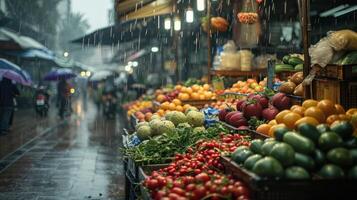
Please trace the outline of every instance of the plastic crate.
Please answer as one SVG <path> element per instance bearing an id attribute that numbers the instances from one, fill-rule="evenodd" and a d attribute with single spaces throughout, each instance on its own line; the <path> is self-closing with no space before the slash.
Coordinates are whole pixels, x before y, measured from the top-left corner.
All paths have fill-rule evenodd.
<path id="1" fill-rule="evenodd" d="M 140 183 L 145 180 L 152 171 L 160 169 L 168 166 L 168 164 L 158 164 L 156 165 L 147 165 L 140 167 L 139 168 L 139 181 Z M 149 193 L 147 189 L 141 184 L 140 187 L 140 193 L 141 199 L 146 200 L 150 200 L 151 198 Z"/>
<path id="2" fill-rule="evenodd" d="M 276 179 L 264 179 L 245 169 L 244 169 L 227 157 L 221 157 L 221 161 L 224 166 L 225 174 L 230 174 L 246 183 L 249 187 L 251 191 L 251 198 L 257 200 L 296 200 L 339 199 L 351 199 L 355 194 L 355 186 L 357 185 L 357 181 L 353 180 L 341 179 L 332 180 L 324 179 L 320 179 L 317 177 L 313 177 L 313 179 L 307 180 L 298 180 Z"/>

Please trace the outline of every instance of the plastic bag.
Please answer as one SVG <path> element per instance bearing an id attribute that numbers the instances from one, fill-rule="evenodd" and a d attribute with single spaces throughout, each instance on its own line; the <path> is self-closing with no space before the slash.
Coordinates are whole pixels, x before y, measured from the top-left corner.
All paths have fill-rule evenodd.
<path id="1" fill-rule="evenodd" d="M 223 47 L 224 53 L 235 53 L 237 48 L 233 40 L 229 40 Z"/>
<path id="2" fill-rule="evenodd" d="M 341 30 L 339 31 L 332 31 L 328 32 L 328 37 L 327 35 L 328 40 L 335 51 L 348 50 L 357 50 L 357 33 L 351 30 Z"/>
<path id="3" fill-rule="evenodd" d="M 324 67 L 328 64 L 331 63 L 334 53 L 334 51 L 332 47 L 331 47 L 328 39 L 326 38 L 322 38 L 317 44 L 313 45 L 309 48 L 309 54 L 311 58 L 311 65 L 316 65 L 316 64 L 322 67 Z"/>

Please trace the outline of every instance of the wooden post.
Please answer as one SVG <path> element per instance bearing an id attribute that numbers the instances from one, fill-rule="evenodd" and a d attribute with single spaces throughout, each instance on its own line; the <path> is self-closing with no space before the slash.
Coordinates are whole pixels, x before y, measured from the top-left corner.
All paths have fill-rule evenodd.
<path id="1" fill-rule="evenodd" d="M 207 8 L 208 27 L 207 36 L 207 41 L 208 49 L 207 47 L 208 54 L 207 61 L 208 63 L 207 68 L 208 78 L 208 82 L 211 83 L 211 77 L 212 59 L 212 55 L 211 50 L 212 52 L 211 35 L 211 19 L 210 21 L 211 15 L 211 2 L 210 0 L 206 0 Z"/>
<path id="2" fill-rule="evenodd" d="M 311 27 L 309 14 L 310 4 L 310 0 L 300 0 L 302 1 L 301 5 L 302 29 L 303 42 L 304 54 L 304 63 L 303 74 L 304 78 L 309 74 L 310 70 L 310 58 L 308 48 L 309 50 L 310 44 L 310 37 Z M 306 99 L 311 98 L 311 92 L 310 94 L 311 86 L 309 85 L 305 86 L 304 87 L 304 98 Z"/>

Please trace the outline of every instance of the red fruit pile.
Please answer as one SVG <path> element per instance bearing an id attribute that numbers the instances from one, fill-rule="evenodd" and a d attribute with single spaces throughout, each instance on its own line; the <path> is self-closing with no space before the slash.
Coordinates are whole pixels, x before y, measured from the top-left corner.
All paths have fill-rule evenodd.
<path id="1" fill-rule="evenodd" d="M 144 181 L 144 186 L 150 190 L 152 198 L 156 200 L 161 199 L 199 199 L 211 197 L 211 199 L 249 199 L 249 192 L 247 187 L 242 183 L 222 173 L 223 166 L 219 159 L 221 153 L 233 152 L 238 147 L 244 145 L 249 146 L 250 142 L 243 137 L 237 134 L 233 135 L 224 135 L 222 134 L 218 140 L 207 140 L 198 142 L 195 149 L 188 149 L 188 153 L 182 155 L 178 153 L 175 157 L 175 161 L 171 163 L 168 167 L 152 172 L 151 176 Z"/>
<path id="2" fill-rule="evenodd" d="M 236 105 L 236 111 L 234 111 L 227 109 L 220 110 L 219 115 L 219 119 L 237 128 L 242 129 L 247 128 L 248 124 L 247 121 L 253 117 L 269 121 L 275 118 L 279 111 L 290 108 L 291 103 L 289 97 L 282 93 L 277 93 L 272 97 L 270 103 L 268 97 L 264 95 L 260 94 L 250 94 L 246 100 L 239 100 Z"/>

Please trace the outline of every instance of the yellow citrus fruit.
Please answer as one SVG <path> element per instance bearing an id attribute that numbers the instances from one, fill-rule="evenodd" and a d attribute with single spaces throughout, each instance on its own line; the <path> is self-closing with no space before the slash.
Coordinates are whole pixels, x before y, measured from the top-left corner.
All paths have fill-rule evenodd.
<path id="1" fill-rule="evenodd" d="M 302 105 L 306 110 L 307 108 L 317 106 L 318 102 L 318 101 L 311 99 L 307 99 L 309 100 L 305 100 Z"/>
<path id="2" fill-rule="evenodd" d="M 336 114 L 345 114 L 346 113 L 344 108 L 339 104 L 335 104 Z"/>
<path id="3" fill-rule="evenodd" d="M 275 119 L 277 124 L 279 124 L 283 123 L 283 119 L 286 114 L 291 113 L 291 111 L 289 110 L 284 110 L 280 112 L 276 115 Z"/>
<path id="4" fill-rule="evenodd" d="M 184 110 L 184 109 L 181 105 L 177 105 L 176 108 L 177 111 L 183 112 Z"/>
<path id="5" fill-rule="evenodd" d="M 313 106 L 308 108 L 307 108 L 304 113 L 304 116 L 309 116 L 314 118 L 318 120 L 320 124 L 321 123 L 325 123 L 326 118 L 325 114 L 320 108 Z"/>
<path id="6" fill-rule="evenodd" d="M 296 127 L 301 124 L 304 123 L 311 124 L 309 125 L 317 126 L 319 123 L 315 118 L 307 116 L 308 117 L 303 117 L 295 122 L 295 127 Z"/>
<path id="7" fill-rule="evenodd" d="M 301 115 L 300 115 L 296 113 L 292 112 L 287 114 L 283 117 L 283 122 L 288 128 L 293 129 L 295 126 L 295 122 L 299 120 L 300 118 L 301 120 Z"/>
<path id="8" fill-rule="evenodd" d="M 175 110 L 176 108 L 176 107 L 175 103 L 169 103 L 169 108 L 167 109 L 171 110 Z"/>
<path id="9" fill-rule="evenodd" d="M 271 120 L 268 124 L 272 126 L 275 125 L 277 125 L 277 121 L 274 119 L 275 120 Z"/>
<path id="10" fill-rule="evenodd" d="M 177 106 L 177 105 L 181 105 L 183 103 L 178 99 L 173 99 L 172 102 L 173 103 Z"/>
<path id="11" fill-rule="evenodd" d="M 167 102 L 163 102 L 160 107 L 162 110 L 168 110 L 169 108 L 170 103 L 166 101 Z"/>
<path id="12" fill-rule="evenodd" d="M 272 126 L 268 124 L 261 124 L 261 125 L 257 127 L 256 131 L 265 135 L 269 136 L 269 131 Z"/>
<path id="13" fill-rule="evenodd" d="M 323 111 L 326 117 L 327 116 L 337 113 L 336 112 L 335 104 L 332 101 L 325 99 L 318 102 L 317 107 Z"/>
<path id="14" fill-rule="evenodd" d="M 291 108 L 291 111 L 298 114 L 302 116 L 304 116 L 304 113 L 306 109 L 305 108 L 301 106 L 295 105 L 296 106 L 292 106 L 295 108 Z"/>
<path id="15" fill-rule="evenodd" d="M 208 91 L 210 89 L 210 85 L 208 84 L 204 84 L 203 87 L 204 90 Z"/>

